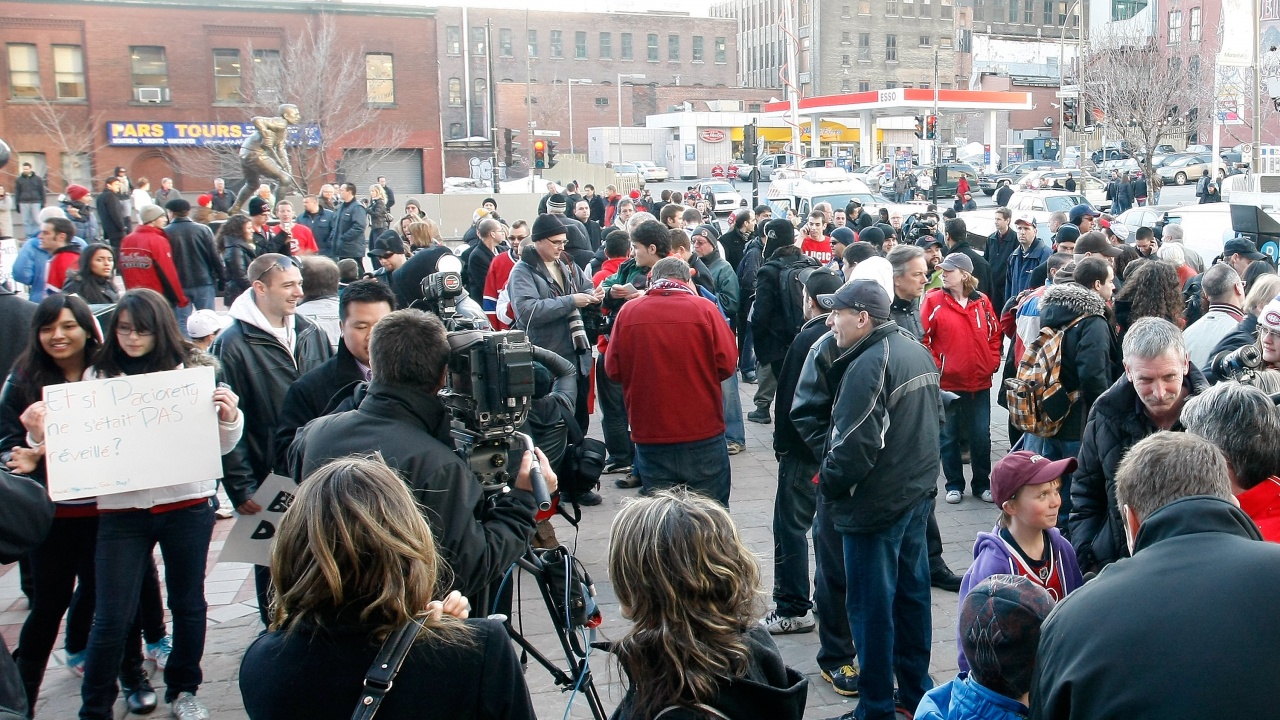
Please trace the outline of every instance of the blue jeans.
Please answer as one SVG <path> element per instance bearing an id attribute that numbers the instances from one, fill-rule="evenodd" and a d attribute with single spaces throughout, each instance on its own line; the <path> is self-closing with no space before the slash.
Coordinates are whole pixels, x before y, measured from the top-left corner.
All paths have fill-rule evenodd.
<path id="1" fill-rule="evenodd" d="M 607 452 L 607 462 L 611 464 L 632 465 L 634 458 L 634 448 L 631 439 L 627 412 L 622 385 L 610 379 L 605 371 L 604 355 L 600 354 L 596 361 L 596 396 L 602 416 L 602 429 Z"/>
<path id="2" fill-rule="evenodd" d="M 990 487 L 991 454 L 990 443 L 990 388 L 976 392 L 956 392 L 959 398 L 951 403 L 941 433 L 941 458 L 947 491 L 964 491 L 965 485 L 961 460 L 960 439 L 962 433 L 968 437 L 971 457 L 972 477 L 971 487 L 975 497 Z"/>
<path id="3" fill-rule="evenodd" d="M 216 289 L 215 285 L 210 284 L 184 288 L 184 292 L 190 302 L 190 306 L 196 310 L 204 309 L 215 310 Z M 185 331 L 185 319 L 183 319 L 182 324 Z M 189 310 L 188 314 L 193 311 Z"/>
<path id="4" fill-rule="evenodd" d="M 1031 434 L 1024 434 L 1022 442 L 1022 449 L 1035 453 L 1051 460 L 1059 460 L 1070 457 L 1078 457 L 1082 441 L 1067 441 L 1054 438 L 1044 438 Z M 1068 526 L 1067 521 L 1072 507 L 1070 492 L 1073 473 L 1065 473 L 1061 479 L 1060 495 L 1062 503 L 1059 510 L 1058 519 L 1058 527 L 1064 534 L 1068 533 Z"/>
<path id="5" fill-rule="evenodd" d="M 777 491 L 773 516 L 774 578 L 773 596 L 779 615 L 794 617 L 803 616 L 813 608 L 810 598 L 808 533 L 813 524 L 817 486 L 812 480 L 818 469 L 818 465 L 784 454 L 779 458 Z"/>
<path id="6" fill-rule="evenodd" d="M 710 438 L 693 442 L 673 444 L 635 444 L 635 468 L 646 491 L 659 490 L 678 485 L 687 486 L 689 490 L 702 494 L 728 506 L 731 486 L 731 474 L 725 436 L 722 432 Z"/>
<path id="7" fill-rule="evenodd" d="M 820 645 L 817 661 L 820 668 L 831 672 L 846 664 L 851 665 L 855 662 L 856 652 L 846 607 L 847 589 L 843 535 L 833 527 L 827 505 L 819 500 L 816 504 L 813 528 L 815 570 L 814 581 L 814 603 L 817 614 Z"/>
<path id="8" fill-rule="evenodd" d="M 43 207 L 43 203 L 19 202 L 18 207 L 23 224 L 23 232 L 29 239 L 37 236 L 41 229 L 38 219 L 38 214 Z"/>
<path id="9" fill-rule="evenodd" d="M 756 359 L 754 349 L 754 340 L 752 331 L 749 323 L 743 322 L 744 327 L 740 333 L 739 343 L 740 347 L 738 367 L 740 371 L 744 376 L 750 373 L 756 372 Z"/>
<path id="10" fill-rule="evenodd" d="M 843 534 L 847 585 L 846 603 L 850 625 L 861 663 L 859 687 L 860 700 L 854 714 L 855 720 L 891 720 L 895 717 L 894 680 L 898 683 L 899 702 L 913 715 L 922 696 L 933 686 L 928 674 L 931 638 L 930 580 L 925 538 L 930 499 L 926 497 L 907 510 L 888 528 L 878 533 Z"/>
<path id="11" fill-rule="evenodd" d="M 127 636 L 135 616 L 147 559 L 158 542 L 164 559 L 169 608 L 173 616 L 172 625 L 173 650 L 164 672 L 165 702 L 172 702 L 180 692 L 196 693 L 203 679 L 200 664 L 205 642 L 207 605 L 204 595 L 204 580 L 214 518 L 211 502 L 206 501 L 192 507 L 155 514 L 147 510 L 104 513 L 100 516 L 96 560 L 96 615 L 90 638 L 82 693 L 81 719 L 111 720 L 118 690 L 115 678 Z"/>
<path id="12" fill-rule="evenodd" d="M 727 441 L 736 442 L 744 446 L 746 443 L 744 422 L 739 391 L 739 381 L 736 372 L 721 383 L 722 395 L 722 406 L 726 428 L 725 433 Z"/>

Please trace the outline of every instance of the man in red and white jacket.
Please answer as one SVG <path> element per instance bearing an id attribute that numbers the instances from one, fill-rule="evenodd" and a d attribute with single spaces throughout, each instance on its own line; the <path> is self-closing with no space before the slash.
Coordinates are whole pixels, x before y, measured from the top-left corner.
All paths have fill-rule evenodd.
<path id="1" fill-rule="evenodd" d="M 167 222 L 167 215 L 163 209 L 155 205 L 146 205 L 140 211 L 141 224 L 122 240 L 118 264 L 127 289 L 142 287 L 151 289 L 162 294 L 175 308 L 186 307 L 189 302 L 183 291 L 172 255 L 171 245 L 163 230 Z"/>
<path id="2" fill-rule="evenodd" d="M 51 255 L 46 272 L 46 286 L 49 292 L 59 291 L 66 284 L 68 272 L 77 270 L 80 260 L 81 247 L 74 242 L 76 234 L 74 224 L 64 217 L 54 217 L 44 222 L 39 232 L 39 247 Z"/>

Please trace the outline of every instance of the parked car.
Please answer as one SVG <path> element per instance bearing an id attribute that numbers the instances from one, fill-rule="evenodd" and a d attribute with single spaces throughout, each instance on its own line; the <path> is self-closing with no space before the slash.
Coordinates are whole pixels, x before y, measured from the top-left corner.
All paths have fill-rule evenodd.
<path id="1" fill-rule="evenodd" d="M 979 172 L 975 166 L 965 163 L 946 163 L 945 168 L 945 175 L 937 185 L 937 197 L 954 197 L 961 177 L 966 178 L 972 192 L 978 188 Z M 879 187 L 882 194 L 892 192 L 894 179 L 892 175 L 886 174 L 880 180 Z M 934 172 L 934 168 L 930 166 L 914 166 L 911 171 L 916 176 Z"/>
<path id="2" fill-rule="evenodd" d="M 697 181 L 694 185 L 695 192 L 704 199 L 714 198 L 713 213 L 728 214 L 739 208 L 748 205 L 746 201 L 729 182 L 721 179 L 704 179 Z"/>
<path id="3" fill-rule="evenodd" d="M 661 182 L 667 180 L 669 176 L 668 170 L 649 161 L 635 161 L 634 164 L 638 169 L 645 181 Z"/>
<path id="4" fill-rule="evenodd" d="M 1126 242 L 1132 242 L 1132 238 L 1139 227 L 1147 227 L 1152 228 L 1157 238 L 1161 237 L 1165 221 L 1165 212 L 1178 207 L 1173 205 L 1134 207 L 1115 217 L 1110 223 L 1112 232 Z"/>
<path id="5" fill-rule="evenodd" d="M 1222 254 L 1226 239 L 1238 232 L 1256 234 L 1260 231 L 1267 234 L 1263 239 L 1263 252 L 1274 251 L 1269 241 L 1275 236 L 1265 227 L 1257 227 L 1266 222 L 1270 228 L 1275 228 L 1268 221 L 1280 221 L 1280 216 L 1262 211 L 1256 207 L 1223 202 L 1206 204 L 1188 204 L 1165 211 L 1165 224 L 1180 224 L 1184 229 L 1184 244 L 1197 252 L 1205 261 L 1207 265 Z M 1250 218 L 1247 225 L 1238 227 L 1233 209 L 1245 208 L 1238 219 Z"/>
<path id="6" fill-rule="evenodd" d="M 866 183 L 833 169 L 818 168 L 807 170 L 801 178 L 782 178 L 770 183 L 765 200 L 778 217 L 788 208 L 804 219 L 813 207 L 821 203 L 828 203 L 834 208 L 845 208 L 851 199 L 861 203 L 865 211 L 874 214 L 884 207 L 891 215 L 897 213 L 906 216 L 923 211 L 928 206 L 925 202 L 896 203 L 881 195 L 873 192 Z"/>
<path id="7" fill-rule="evenodd" d="M 1065 184 L 1069 175 L 1075 179 L 1077 193 L 1085 195 L 1090 205 L 1100 210 L 1107 210 L 1112 202 L 1106 198 L 1106 182 L 1083 170 L 1073 169 L 1057 169 L 1032 171 L 1019 180 L 1016 189 L 1021 190 L 1044 189 L 1054 189 L 1065 190 Z"/>
<path id="8" fill-rule="evenodd" d="M 612 168 L 617 174 L 619 180 L 625 180 L 630 179 L 635 181 L 642 187 L 645 182 L 645 178 L 638 165 L 629 161 L 624 163 L 614 163 Z"/>
<path id="9" fill-rule="evenodd" d="M 1051 237 L 1048 227 L 1050 216 L 1055 212 L 1066 212 L 1078 204 L 1090 204 L 1082 194 L 1056 190 L 1017 190 L 1010 199 L 1008 207 L 1015 217 L 1024 213 L 1029 214 L 1037 220 L 1037 236 L 1048 241 Z M 995 207 L 990 207 L 972 211 L 959 213 L 958 217 L 965 220 L 969 234 L 985 237 L 995 230 Z"/>
<path id="10" fill-rule="evenodd" d="M 1178 185 L 1186 185 L 1189 180 L 1193 182 L 1202 175 L 1202 171 L 1211 169 L 1213 157 L 1211 153 L 1200 153 L 1192 155 L 1187 155 L 1169 163 L 1158 169 L 1157 172 L 1166 183 L 1172 182 Z"/>
<path id="11" fill-rule="evenodd" d="M 747 181 L 751 180 L 753 171 L 757 173 L 759 181 L 769 181 L 776 170 L 786 167 L 790 162 L 789 156 L 784 153 L 774 153 L 759 157 L 755 166 L 743 162 L 737 165 L 738 169 L 737 174 L 739 180 Z"/>
<path id="12" fill-rule="evenodd" d="M 890 171 L 890 167 L 888 163 L 879 163 L 871 165 L 855 168 L 850 174 L 853 178 L 861 181 L 872 187 L 878 187 L 883 176 Z"/>
<path id="13" fill-rule="evenodd" d="M 1061 168 L 1062 164 L 1056 161 L 1046 160 L 1030 160 L 1008 165 L 1001 172 L 988 174 L 980 172 L 978 185 L 986 195 L 991 196 L 1003 185 L 1012 184 L 1030 172 L 1037 170 L 1043 170 Z"/>

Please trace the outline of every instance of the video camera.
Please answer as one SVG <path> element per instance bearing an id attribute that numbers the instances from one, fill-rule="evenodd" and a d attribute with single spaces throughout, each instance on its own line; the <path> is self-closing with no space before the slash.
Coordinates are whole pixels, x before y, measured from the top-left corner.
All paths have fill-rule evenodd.
<path id="1" fill-rule="evenodd" d="M 1231 380 L 1245 384 L 1251 384 L 1262 363 L 1261 352 L 1255 344 L 1248 344 L 1231 351 L 1223 351 L 1213 358 L 1210 364 L 1213 374 L 1222 379 Z"/>

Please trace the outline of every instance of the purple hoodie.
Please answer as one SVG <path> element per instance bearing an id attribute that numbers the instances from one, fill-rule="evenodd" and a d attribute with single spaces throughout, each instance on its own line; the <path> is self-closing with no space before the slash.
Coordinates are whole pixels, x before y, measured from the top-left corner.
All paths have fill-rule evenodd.
<path id="1" fill-rule="evenodd" d="M 971 589 L 989 576 L 999 574 L 1019 574 L 1011 550 L 999 534 L 1000 529 L 998 525 L 990 533 L 982 532 L 978 533 L 974 548 L 974 561 L 964 575 L 959 593 L 959 608 Z M 1069 594 L 1083 584 L 1083 579 L 1073 547 L 1055 527 L 1048 530 L 1054 564 L 1058 566 L 1065 592 Z M 960 673 L 970 671 L 963 649 L 962 629 L 957 627 L 957 652 Z"/>

